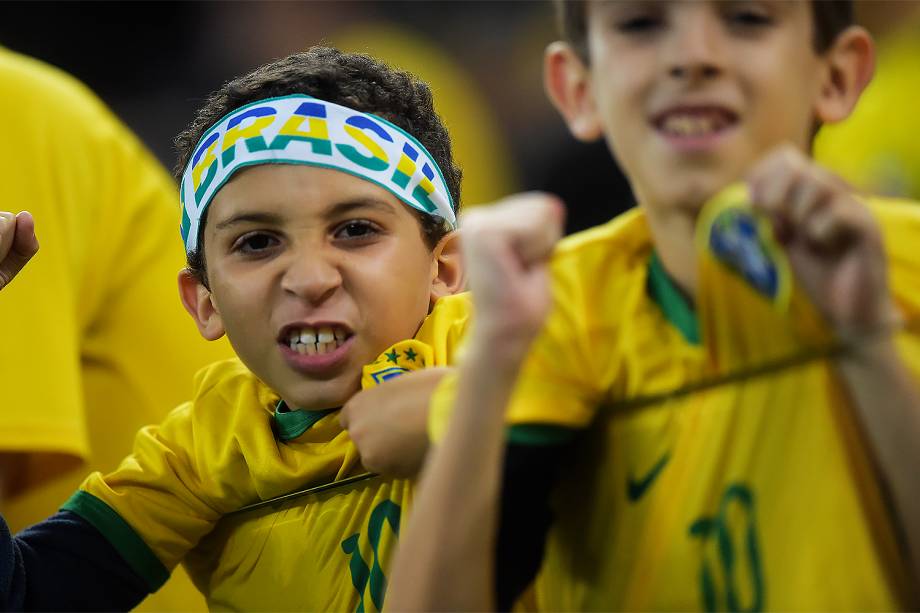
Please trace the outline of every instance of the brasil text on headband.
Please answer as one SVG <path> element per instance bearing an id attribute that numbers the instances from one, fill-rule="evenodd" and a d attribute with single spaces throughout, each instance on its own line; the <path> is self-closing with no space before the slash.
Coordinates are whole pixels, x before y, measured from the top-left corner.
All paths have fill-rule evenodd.
<path id="1" fill-rule="evenodd" d="M 382 118 L 301 94 L 259 100 L 238 108 L 221 118 L 201 137 L 183 173 L 180 186 L 182 209 L 181 232 L 188 254 L 197 250 L 201 219 L 217 191 L 241 168 L 261 164 L 301 164 L 341 170 L 381 186 L 412 208 L 442 219 L 456 229 L 456 219 L 452 199 L 441 171 L 431 154 L 410 134 Z"/>

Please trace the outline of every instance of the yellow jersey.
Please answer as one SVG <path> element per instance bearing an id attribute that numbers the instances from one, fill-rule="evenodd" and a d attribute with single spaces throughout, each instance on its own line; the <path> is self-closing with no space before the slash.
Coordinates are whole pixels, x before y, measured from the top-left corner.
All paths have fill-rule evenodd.
<path id="1" fill-rule="evenodd" d="M 4 410 L 0 412 L 0 453 L 24 454 L 25 464 L 15 477 L 12 496 L 2 501 L 1 511 L 14 532 L 52 514 L 91 470 L 111 470 L 130 450 L 131 437 L 145 424 L 158 422 L 191 392 L 189 373 L 232 354 L 228 343 L 205 343 L 178 301 L 175 276 L 184 265 L 184 253 L 178 231 L 180 213 L 176 188 L 164 170 L 127 128 L 87 88 L 68 75 L 38 61 L 0 48 L 0 109 L 8 118 L 0 151 L 0 203 L 13 210 L 26 209 L 34 213 L 41 250 L 0 300 L 0 319 L 6 322 L 0 355 L 4 384 Z M 204 609 L 200 598 L 186 578 L 184 587 L 171 585 L 143 607 L 162 611 Z"/>
<path id="2" fill-rule="evenodd" d="M 210 610 L 273 611 L 379 611 L 383 608 L 389 571 L 400 529 L 411 501 L 412 485 L 409 480 L 376 478 L 370 479 L 263 508 L 226 517 L 186 558 L 186 568 L 205 596 Z"/>
<path id="3" fill-rule="evenodd" d="M 536 600 L 544 610 L 903 610 L 911 586 L 870 453 L 844 389 L 829 360 L 813 360 L 804 365 L 681 395 L 670 392 L 784 355 L 772 352 L 822 332 L 764 310 L 755 315 L 729 298 L 741 285 L 733 272 L 714 266 L 702 266 L 696 311 L 671 282 L 657 258 L 643 211 L 637 210 L 562 242 L 552 261 L 554 308 L 525 362 L 507 412 L 511 424 L 545 424 L 585 429 L 551 502 L 558 519 L 548 535 L 544 562 L 536 582 Z M 894 299 L 908 317 L 920 317 L 920 266 L 915 249 L 920 237 L 920 205 L 877 201 L 870 205 L 883 230 Z M 920 337 L 904 333 L 898 340 L 902 356 L 920 379 Z M 432 426 L 438 437 L 449 407 L 449 388 L 436 394 Z"/>
<path id="4" fill-rule="evenodd" d="M 220 362 L 198 373 L 194 399 L 176 409 L 161 425 L 146 428 L 137 435 L 134 451 L 113 474 L 93 473 L 65 506 L 97 527 L 152 589 L 156 589 L 182 560 L 211 608 L 274 610 L 358 608 L 379 608 L 383 595 L 381 584 L 411 490 L 407 481 L 375 478 L 275 505 L 225 516 L 246 506 L 307 488 L 325 485 L 365 473 L 354 445 L 339 423 L 337 410 L 291 410 L 237 359 Z M 470 300 L 465 294 L 440 298 L 414 338 L 393 345 L 365 369 L 361 381 L 366 388 L 413 369 L 453 364 L 470 316 Z"/>

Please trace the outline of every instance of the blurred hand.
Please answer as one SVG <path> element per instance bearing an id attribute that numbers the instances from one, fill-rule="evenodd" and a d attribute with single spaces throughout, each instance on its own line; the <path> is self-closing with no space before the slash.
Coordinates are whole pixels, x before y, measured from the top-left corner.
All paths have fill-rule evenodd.
<path id="1" fill-rule="evenodd" d="M 785 246 L 795 277 L 828 322 L 842 338 L 874 333 L 896 323 L 899 317 L 887 283 L 887 265 L 879 227 L 866 206 L 856 199 L 851 188 L 841 179 L 821 167 L 792 146 L 784 146 L 775 150 L 755 166 L 748 179 L 755 207 L 772 217 L 778 240 Z"/>
<path id="2" fill-rule="evenodd" d="M 406 478 L 415 476 L 421 468 L 428 446 L 427 424 L 429 401 L 437 385 L 450 368 L 428 368 L 411 372 L 355 394 L 342 408 L 339 419 L 342 426 L 348 431 L 360 454 L 363 464 L 368 470 L 388 476 Z"/>
<path id="3" fill-rule="evenodd" d="M 467 273 L 476 313 L 473 337 L 491 346 L 489 353 L 496 362 L 505 358 L 509 364 L 522 359 L 527 348 L 538 332 L 550 308 L 552 299 L 546 265 L 553 248 L 563 233 L 564 207 L 558 199 L 548 194 L 532 192 L 513 196 L 490 206 L 475 208 L 461 219 L 462 244 Z"/>
<path id="4" fill-rule="evenodd" d="M 39 246 L 34 231 L 34 220 L 28 212 L 23 211 L 17 215 L 7 212 L 0 212 L 0 290 L 10 283 L 13 278 L 37 252 Z"/>

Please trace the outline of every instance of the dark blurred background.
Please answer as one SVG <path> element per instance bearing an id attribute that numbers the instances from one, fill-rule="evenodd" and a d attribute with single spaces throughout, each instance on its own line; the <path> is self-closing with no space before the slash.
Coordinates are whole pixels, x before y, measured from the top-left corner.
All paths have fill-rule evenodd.
<path id="1" fill-rule="evenodd" d="M 507 2 L 496 1 L 384 2 L 356 1 L 273 2 L 0 2 L 0 45 L 41 59 L 74 74 L 103 98 L 140 136 L 169 169 L 174 165 L 173 138 L 190 120 L 203 98 L 220 84 L 267 61 L 319 43 L 367 53 L 418 74 L 432 85 L 438 110 L 448 123 L 465 176 L 463 202 L 468 205 L 491 201 L 514 191 L 536 189 L 556 192 L 569 202 L 569 231 L 604 222 L 633 203 L 631 192 L 602 144 L 582 145 L 572 138 L 542 92 L 542 50 L 555 36 L 554 10 L 550 2 Z"/>
<path id="2" fill-rule="evenodd" d="M 419 75 L 433 87 L 437 108 L 452 132 L 456 155 L 464 170 L 463 201 L 466 206 L 491 201 L 515 191 L 537 189 L 557 193 L 569 204 L 568 231 L 602 223 L 633 204 L 632 194 L 602 142 L 586 146 L 572 139 L 542 91 L 542 52 L 557 33 L 550 1 L 340 1 L 300 2 L 0 2 L 0 45 L 40 58 L 75 75 L 98 93 L 141 137 L 169 169 L 175 164 L 171 140 L 190 120 L 203 98 L 220 84 L 267 61 L 319 43 L 367 53 Z M 815 146 L 818 159 L 856 184 L 870 191 L 920 198 L 920 117 L 913 108 L 920 97 L 920 0 L 858 0 L 857 16 L 879 39 L 878 73 L 853 117 L 842 126 L 824 128 Z"/>

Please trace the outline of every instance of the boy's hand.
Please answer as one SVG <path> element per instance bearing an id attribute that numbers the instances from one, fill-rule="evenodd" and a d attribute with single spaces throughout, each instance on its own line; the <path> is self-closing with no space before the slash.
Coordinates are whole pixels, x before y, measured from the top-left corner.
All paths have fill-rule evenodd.
<path id="1" fill-rule="evenodd" d="M 551 305 L 551 296 L 545 263 L 562 233 L 564 209 L 560 201 L 553 196 L 536 192 L 513 196 L 488 207 L 478 208 L 466 214 L 461 221 L 462 241 L 465 263 L 476 312 L 473 337 L 492 344 L 493 357 L 500 359 L 505 355 L 513 362 L 522 358 L 527 347 L 542 325 Z"/>
<path id="2" fill-rule="evenodd" d="M 17 215 L 7 212 L 0 212 L 0 290 L 2 290 L 25 265 L 38 250 L 39 245 L 34 233 L 34 220 L 28 212 L 23 211 Z"/>
<path id="3" fill-rule="evenodd" d="M 855 198 L 851 189 L 841 179 L 820 167 L 792 146 L 785 146 L 776 150 L 755 166 L 748 179 L 754 206 L 772 217 L 777 238 L 785 247 L 796 278 L 828 322 L 843 339 L 875 333 L 897 323 L 898 315 L 888 287 L 886 261 L 879 227 L 866 206 Z"/>
<path id="4" fill-rule="evenodd" d="M 342 408 L 339 419 L 341 424 L 349 433 L 361 456 L 362 463 L 368 470 L 388 476 L 406 478 L 415 476 L 422 466 L 428 447 L 427 419 L 430 399 L 438 383 L 452 369 L 446 368 L 427 368 L 405 374 L 397 378 L 355 394 Z"/>

